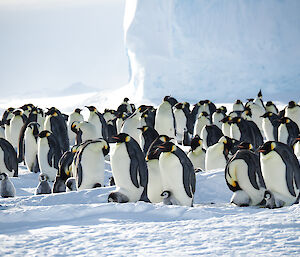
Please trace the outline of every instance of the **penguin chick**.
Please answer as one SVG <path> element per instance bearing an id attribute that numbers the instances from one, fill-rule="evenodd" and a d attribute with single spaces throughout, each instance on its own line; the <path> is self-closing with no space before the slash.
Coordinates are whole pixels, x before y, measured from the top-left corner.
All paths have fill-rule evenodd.
<path id="1" fill-rule="evenodd" d="M 276 200 L 274 196 L 271 191 L 267 190 L 266 190 L 264 195 L 264 199 L 266 203 L 265 206 L 265 207 L 270 209 L 279 208 L 284 206 L 284 202 L 282 200 L 278 199 Z"/>
<path id="2" fill-rule="evenodd" d="M 5 173 L 0 173 L 0 182 L 1 180 L 0 189 L 0 193 L 1 197 L 6 198 L 11 197 L 15 197 L 16 193 L 16 190 L 13 184 L 10 180 L 7 174 Z"/>
<path id="3" fill-rule="evenodd" d="M 40 182 L 39 183 L 36 189 L 36 193 L 35 193 L 36 195 L 41 194 L 51 194 L 51 189 L 47 180 L 48 180 L 48 176 L 44 174 L 40 174 L 39 179 Z"/>
<path id="4" fill-rule="evenodd" d="M 57 175 L 55 179 L 55 181 L 53 185 L 53 193 L 57 193 L 66 192 L 66 187 L 64 179 L 63 179 L 59 176 Z"/>
<path id="5" fill-rule="evenodd" d="M 67 192 L 72 191 L 77 191 L 76 180 L 74 177 L 71 177 L 67 179 L 65 183 L 66 187 L 66 190 Z"/>
<path id="6" fill-rule="evenodd" d="M 161 196 L 163 199 L 163 203 L 166 205 L 181 205 L 170 191 L 163 191 L 161 195 Z"/>
<path id="7" fill-rule="evenodd" d="M 129 198 L 125 195 L 119 192 L 112 192 L 108 197 L 108 202 L 126 203 L 129 202 Z"/>

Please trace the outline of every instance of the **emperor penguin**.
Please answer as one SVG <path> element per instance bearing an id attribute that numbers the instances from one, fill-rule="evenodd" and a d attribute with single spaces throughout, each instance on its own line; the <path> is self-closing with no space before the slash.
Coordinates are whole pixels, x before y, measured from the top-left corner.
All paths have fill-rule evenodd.
<path id="1" fill-rule="evenodd" d="M 159 135 L 151 144 L 149 147 L 148 151 L 147 152 L 147 156 L 151 151 L 155 151 L 157 148 L 157 146 L 163 144 L 163 143 L 171 141 L 171 142 L 175 143 L 175 142 L 174 138 L 171 138 L 166 135 Z"/>
<path id="2" fill-rule="evenodd" d="M 117 134 L 121 133 L 121 129 L 123 124 L 125 120 L 126 119 L 130 116 L 129 115 L 124 113 L 118 113 L 117 116 L 116 122 L 116 126 Z"/>
<path id="3" fill-rule="evenodd" d="M 245 141 L 252 144 L 252 145 L 256 150 L 263 142 L 263 138 L 257 125 L 252 121 L 244 120 L 244 119 L 240 117 L 236 117 L 232 119 L 228 122 L 231 124 L 230 129 L 230 137 L 237 140 L 241 141 Z"/>
<path id="4" fill-rule="evenodd" d="M 161 196 L 163 200 L 163 204 L 168 205 L 181 205 L 180 203 L 174 196 L 171 191 L 166 190 L 161 193 Z"/>
<path id="5" fill-rule="evenodd" d="M 148 126 L 144 126 L 140 128 L 137 128 L 142 131 L 139 142 L 140 142 L 140 146 L 143 151 L 144 155 L 146 156 L 147 153 L 150 146 L 156 138 L 160 137 L 159 136 L 158 132 L 153 128 Z"/>
<path id="6" fill-rule="evenodd" d="M 177 100 L 172 97 L 168 96 L 166 96 L 163 100 L 163 101 L 159 106 L 156 113 L 155 120 L 155 125 L 154 127 L 156 130 L 160 135 L 167 135 L 167 136 L 175 138 L 176 134 L 176 122 L 172 108 L 177 102 Z"/>
<path id="7" fill-rule="evenodd" d="M 148 106 L 150 107 L 146 109 L 142 114 L 140 118 L 141 121 L 140 124 L 143 125 L 154 128 L 155 121 L 156 109 L 152 106 Z"/>
<path id="8" fill-rule="evenodd" d="M 65 180 L 63 179 L 58 175 L 57 175 L 54 182 L 52 190 L 53 193 L 57 193 L 66 192 L 66 189 Z"/>
<path id="9" fill-rule="evenodd" d="M 163 198 L 162 200 L 161 194 L 163 191 L 162 181 L 161 177 L 161 173 L 159 165 L 159 157 L 160 153 L 159 149 L 156 149 L 156 150 L 149 152 L 147 156 L 146 157 L 146 161 L 148 169 L 148 175 L 147 194 L 149 199 L 151 203 L 157 203 L 162 202 Z"/>
<path id="10" fill-rule="evenodd" d="M 194 121 L 190 110 L 190 104 L 187 102 L 183 102 L 183 111 L 185 114 L 187 121 L 187 125 L 186 123 L 188 133 L 191 135 L 193 134 L 194 125 Z"/>
<path id="11" fill-rule="evenodd" d="M 278 128 L 280 124 L 279 120 L 279 116 L 273 112 L 267 112 L 263 115 L 262 116 L 263 120 L 262 121 L 262 125 L 263 131 L 267 141 L 278 141 Z"/>
<path id="12" fill-rule="evenodd" d="M 32 122 L 30 123 L 29 123 L 25 131 L 24 136 L 24 159 L 28 170 L 32 172 L 36 173 L 40 171 L 38 160 L 38 142 L 37 144 L 40 126 L 37 122 Z"/>
<path id="13" fill-rule="evenodd" d="M 115 120 L 117 116 L 116 117 L 117 112 L 115 110 L 109 109 L 105 109 L 103 115 L 103 117 L 107 123 L 109 121 Z"/>
<path id="14" fill-rule="evenodd" d="M 116 142 L 116 146 L 114 151 L 111 155 L 111 161 L 112 173 L 115 181 L 116 187 L 116 191 L 110 193 L 108 198 L 108 202 L 135 202 L 141 200 L 150 202 L 147 196 L 148 170 L 145 158 L 143 153 L 139 145 L 136 140 L 132 137 L 125 133 L 121 133 L 114 137 Z"/>
<path id="15" fill-rule="evenodd" d="M 56 108 L 55 107 L 51 107 L 46 114 L 47 115 L 44 124 L 44 130 L 47 130 L 52 133 L 57 139 L 57 141 L 62 152 L 69 150 L 69 142 L 67 126 L 65 119 L 61 112 Z"/>
<path id="16" fill-rule="evenodd" d="M 278 114 L 278 109 L 275 104 L 271 101 L 268 101 L 265 106 L 266 112 L 271 112 L 275 114 Z"/>
<path id="17" fill-rule="evenodd" d="M 196 120 L 194 127 L 193 133 L 193 137 L 196 137 L 194 136 L 199 135 L 199 137 L 204 126 L 205 127 L 207 125 L 211 124 L 208 113 L 204 112 L 203 112 L 201 113 L 200 113 Z"/>
<path id="18" fill-rule="evenodd" d="M 261 166 L 262 174 L 267 190 L 271 192 L 276 202 L 281 199 L 282 203 L 282 206 L 275 206 L 277 207 L 288 206 L 298 202 L 299 198 L 300 184 L 300 168 L 299 163 L 297 158 L 293 152 L 290 146 L 280 142 L 268 141 L 261 146 L 258 150 L 260 153 L 260 162 Z"/>
<path id="19" fill-rule="evenodd" d="M 75 191 L 77 191 L 76 180 L 74 177 L 70 177 L 70 179 L 69 177 L 65 183 L 66 187 L 66 192 Z"/>
<path id="20" fill-rule="evenodd" d="M 221 120 L 222 124 L 222 132 L 224 136 L 230 137 L 230 124 L 228 123 L 232 118 L 232 117 L 228 115 L 226 116 Z"/>
<path id="21" fill-rule="evenodd" d="M 83 145 L 78 152 L 77 161 L 75 165 L 75 169 L 72 172 L 76 180 L 76 185 L 78 190 L 88 189 L 92 189 L 92 188 L 104 186 L 104 175 L 105 161 L 104 157 L 109 153 L 109 146 L 106 140 L 102 139 L 98 139 L 96 140 L 92 140 L 88 142 Z"/>
<path id="22" fill-rule="evenodd" d="M 40 125 L 41 126 L 43 127 L 45 122 L 46 117 L 45 116 L 44 110 L 42 108 L 38 108 L 37 106 L 37 121 Z"/>
<path id="23" fill-rule="evenodd" d="M 294 140 L 298 135 L 300 131 L 299 132 L 299 128 L 297 125 L 294 121 L 287 117 L 283 117 L 278 121 L 281 123 L 278 128 L 278 141 L 289 145 L 291 147 Z"/>
<path id="24" fill-rule="evenodd" d="M 225 113 L 221 110 L 223 109 L 217 108 L 215 112 L 213 113 L 212 118 L 212 123 L 218 127 L 218 128 L 222 129 L 222 123 L 223 125 L 222 121 L 224 117 L 225 119 L 226 114 L 223 114 Z"/>
<path id="25" fill-rule="evenodd" d="M 16 190 L 13 184 L 10 180 L 8 175 L 5 173 L 0 173 L 0 179 L 1 183 L 0 184 L 0 193 L 1 197 L 6 198 L 11 197 L 15 197 L 16 193 Z"/>
<path id="26" fill-rule="evenodd" d="M 233 146 L 232 139 L 228 137 L 224 136 L 222 136 L 217 143 L 209 147 L 208 148 L 206 152 L 205 159 L 205 170 L 207 171 L 211 171 L 225 168 L 226 164 L 230 157 L 230 150 L 231 152 Z"/>
<path id="27" fill-rule="evenodd" d="M 13 112 L 13 116 L 10 122 L 10 142 L 16 151 L 17 151 L 19 144 L 19 138 L 21 130 L 23 126 L 26 121 L 26 116 L 23 115 L 22 110 L 16 110 Z"/>
<path id="28" fill-rule="evenodd" d="M 203 148 L 203 143 L 199 136 L 197 135 L 193 138 L 192 139 L 191 144 L 191 148 L 188 153 L 187 155 L 191 161 L 195 169 L 200 169 L 203 171 L 205 171 L 205 156 L 206 152 Z"/>
<path id="29" fill-rule="evenodd" d="M 265 108 L 262 98 L 262 91 L 260 90 L 257 95 L 257 96 L 253 101 L 253 103 L 258 105 L 262 107 L 263 108 Z"/>
<path id="30" fill-rule="evenodd" d="M 176 103 L 173 108 L 174 118 L 175 118 L 176 130 L 176 139 L 179 144 L 181 144 L 183 143 L 184 135 L 184 131 L 187 130 L 187 118 L 183 110 L 184 106 L 184 104 L 182 103 Z"/>
<path id="31" fill-rule="evenodd" d="M 295 122 L 300 129 L 300 106 L 293 101 L 290 101 L 287 107 L 285 107 L 285 114 L 284 116 L 289 118 Z"/>
<path id="32" fill-rule="evenodd" d="M 292 144 L 294 152 L 294 153 L 299 160 L 300 158 L 300 133 L 295 139 Z"/>
<path id="33" fill-rule="evenodd" d="M 43 174 L 47 176 L 50 182 L 54 181 L 57 174 L 58 168 L 58 162 L 62 155 L 62 152 L 56 137 L 54 134 L 49 131 L 45 130 L 44 130 L 39 133 L 38 144 L 38 159 L 40 170 Z"/>
<path id="34" fill-rule="evenodd" d="M 5 173 L 10 177 L 18 177 L 18 164 L 17 155 L 13 147 L 6 139 L 2 138 L 0 138 L 0 170 Z"/>
<path id="35" fill-rule="evenodd" d="M 13 114 L 12 114 L 15 109 L 16 108 L 10 107 L 9 108 L 5 110 L 2 116 L 2 123 L 5 124 L 7 120 L 10 120 L 13 116 Z"/>
<path id="36" fill-rule="evenodd" d="M 245 108 L 249 108 L 250 112 L 251 110 L 252 117 L 252 121 L 255 122 L 255 123 L 262 132 L 262 120 L 261 116 L 265 113 L 265 108 L 260 105 L 253 102 L 248 102 L 245 107 Z"/>
<path id="37" fill-rule="evenodd" d="M 76 134 L 75 140 L 75 144 L 77 145 L 88 140 L 93 140 L 98 138 L 99 134 L 97 130 L 97 129 L 93 123 L 85 121 L 77 122 L 79 121 L 74 121 L 71 126 L 71 129 L 74 134 Z"/>
<path id="38" fill-rule="evenodd" d="M 215 125 L 211 124 L 213 125 L 208 125 L 204 126 L 200 134 L 201 139 L 202 137 L 203 143 L 203 148 L 206 149 L 210 146 L 211 146 L 218 142 L 218 141 L 223 135 L 223 134 L 220 128 L 219 128 Z"/>
<path id="39" fill-rule="evenodd" d="M 39 175 L 39 183 L 36 189 L 35 193 L 36 195 L 43 194 L 51 194 L 52 192 L 51 188 L 48 182 L 48 178 L 49 179 L 47 175 L 42 173 L 42 174 Z"/>
<path id="40" fill-rule="evenodd" d="M 238 206 L 258 205 L 262 203 L 264 199 L 264 195 L 266 188 L 262 175 L 260 164 L 259 156 L 252 151 L 253 149 L 251 144 L 247 143 L 242 143 L 239 147 L 240 149 L 235 154 L 227 163 L 225 169 L 225 179 L 228 187 L 234 193 L 231 199 L 231 203 L 233 203 Z"/>
<path id="41" fill-rule="evenodd" d="M 106 141 L 108 138 L 107 124 L 103 116 L 99 111 L 98 111 L 96 107 L 92 106 L 86 106 L 86 108 L 88 108 L 90 112 L 88 120 L 88 122 L 92 123 L 95 126 L 98 133 L 98 138 L 104 138 Z"/>
<path id="42" fill-rule="evenodd" d="M 232 110 L 235 111 L 242 111 L 240 112 L 244 111 L 244 106 L 241 100 L 238 99 L 238 101 L 237 99 L 233 105 L 233 106 Z"/>
<path id="43" fill-rule="evenodd" d="M 75 143 L 76 134 L 72 131 L 72 126 L 73 122 L 80 122 L 84 121 L 84 118 L 82 114 L 81 113 L 82 109 L 78 108 L 77 108 L 70 114 L 68 122 L 68 133 L 69 141 L 70 145 L 74 145 Z"/>
<path id="44" fill-rule="evenodd" d="M 123 101 L 119 106 L 117 109 L 117 113 L 133 113 L 133 111 L 132 107 L 129 103 L 129 100 L 126 96 L 123 100 Z"/>
<path id="45" fill-rule="evenodd" d="M 163 189 L 163 191 L 169 191 L 177 201 L 179 205 L 186 206 L 193 206 L 193 201 L 194 197 L 196 180 L 195 175 L 193 164 L 187 156 L 184 151 L 171 142 L 167 142 L 159 146 L 161 153 L 159 157 L 159 165 L 161 173 L 161 177 Z"/>
<path id="46" fill-rule="evenodd" d="M 58 175 L 65 183 L 68 178 L 73 176 L 72 167 L 73 160 L 76 152 L 77 152 L 78 145 L 73 145 L 70 151 L 66 151 L 61 157 L 58 163 Z"/>

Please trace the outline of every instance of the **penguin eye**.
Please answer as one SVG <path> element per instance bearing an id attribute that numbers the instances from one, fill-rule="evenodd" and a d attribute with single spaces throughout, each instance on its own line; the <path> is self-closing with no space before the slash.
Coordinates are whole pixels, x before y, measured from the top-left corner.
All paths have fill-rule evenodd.
<path id="1" fill-rule="evenodd" d="M 171 149 L 171 153 L 172 152 L 176 151 L 176 146 L 174 144 Z"/>
<path id="2" fill-rule="evenodd" d="M 276 144 L 277 143 L 273 142 L 271 144 L 271 150 L 274 150 L 276 146 Z"/>
<path id="3" fill-rule="evenodd" d="M 125 142 L 129 142 L 130 140 L 130 136 L 128 136 L 125 138 Z"/>

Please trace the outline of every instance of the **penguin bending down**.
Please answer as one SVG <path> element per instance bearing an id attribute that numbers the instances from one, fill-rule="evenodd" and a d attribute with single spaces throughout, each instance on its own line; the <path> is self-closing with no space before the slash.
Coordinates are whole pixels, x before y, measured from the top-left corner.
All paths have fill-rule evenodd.
<path id="1" fill-rule="evenodd" d="M 187 155 L 191 161 L 195 169 L 200 169 L 203 171 L 205 171 L 205 156 L 206 152 L 202 147 L 203 144 L 202 141 L 198 135 L 197 135 L 192 139 L 191 144 L 191 148 Z"/>
<path id="2" fill-rule="evenodd" d="M 172 108 L 177 102 L 177 100 L 172 97 L 168 96 L 166 96 L 163 100 L 163 101 L 159 106 L 156 113 L 155 120 L 155 128 L 157 132 L 161 135 L 167 135 L 171 137 L 175 138 L 176 134 L 176 122 Z"/>
<path id="3" fill-rule="evenodd" d="M 287 206 L 291 205 L 299 201 L 300 181 L 300 168 L 298 160 L 292 150 L 289 146 L 280 142 L 268 141 L 261 146 L 258 150 L 260 153 L 260 162 L 261 166 L 262 174 L 267 190 L 271 192 L 271 196 L 268 195 L 268 197 L 274 197 L 276 203 L 282 202 L 281 206 L 277 206 L 275 207 Z"/>
<path id="4" fill-rule="evenodd" d="M 35 195 L 36 193 L 36 195 L 43 194 L 51 194 L 51 189 L 49 184 L 47 180 L 49 179 L 47 175 L 45 174 L 40 174 L 39 177 L 39 181 L 40 181 L 36 189 Z"/>
<path id="5" fill-rule="evenodd" d="M 18 177 L 18 163 L 17 156 L 16 152 L 13 147 L 6 139 L 2 138 L 0 138 L 0 170 L 5 173 L 10 177 Z"/>
<path id="6" fill-rule="evenodd" d="M 267 141 L 278 141 L 278 128 L 280 124 L 278 115 L 272 112 L 266 112 L 265 114 L 261 116 L 263 118 L 262 123 L 262 125 L 263 131 Z"/>
<path id="7" fill-rule="evenodd" d="M 0 193 L 1 197 L 6 198 L 11 197 L 15 197 L 16 193 L 16 190 L 13 184 L 10 180 L 7 174 L 5 173 L 0 173 L 0 182 L 1 180 L 0 189 Z"/>
<path id="8" fill-rule="evenodd" d="M 229 160 L 229 154 L 232 149 L 233 144 L 231 138 L 224 136 L 222 137 L 221 137 L 217 143 L 209 147 L 208 148 L 206 152 L 205 159 L 205 170 L 207 171 L 211 171 L 220 169 L 224 169 L 228 160 Z"/>
<path id="9" fill-rule="evenodd" d="M 204 126 L 201 132 L 200 137 L 202 138 L 203 142 L 203 148 L 207 150 L 209 146 L 211 146 L 217 143 L 219 139 L 223 136 L 223 134 L 220 128 L 219 128 L 215 125 L 207 125 L 205 126 Z"/>
<path id="10" fill-rule="evenodd" d="M 74 176 L 76 180 L 76 185 L 78 190 L 89 189 L 96 188 L 94 187 L 104 186 L 104 171 L 105 161 L 104 157 L 109 153 L 109 146 L 106 140 L 102 139 L 98 139 L 96 140 L 92 140 L 87 142 L 78 150 L 77 155 L 77 160 L 75 164 L 74 170 L 72 170 Z"/>
<path id="11" fill-rule="evenodd" d="M 149 147 L 148 152 L 147 150 L 147 155 L 151 152 L 156 150 L 158 145 L 160 145 L 166 142 L 172 141 L 174 144 L 175 142 L 174 138 L 171 138 L 166 135 L 161 135 L 159 136 L 153 141 Z"/>
<path id="12" fill-rule="evenodd" d="M 48 177 L 49 181 L 53 182 L 54 181 L 57 174 L 58 168 L 58 164 L 60 157 L 61 159 L 62 154 L 60 146 L 55 135 L 50 132 L 50 131 L 45 130 L 39 133 L 38 144 L 38 156 L 39 166 L 42 173 Z"/>
<path id="13" fill-rule="evenodd" d="M 30 123 L 29 123 L 25 131 L 24 136 L 24 159 L 28 170 L 32 172 L 37 173 L 40 171 L 38 160 L 38 142 L 37 144 L 38 138 L 40 125 L 36 122 L 32 122 Z"/>
<path id="14" fill-rule="evenodd" d="M 159 165 L 161 173 L 161 177 L 163 189 L 163 191 L 169 191 L 171 195 L 177 201 L 179 205 L 186 206 L 193 206 L 193 202 L 195 190 L 195 185 L 196 181 L 194 169 L 193 164 L 184 152 L 184 151 L 171 142 L 167 142 L 157 147 L 161 152 L 159 159 Z"/>
<path id="15" fill-rule="evenodd" d="M 111 155 L 111 161 L 112 173 L 115 181 L 116 187 L 116 192 L 111 192 L 108 198 L 108 202 L 135 202 L 141 200 L 150 202 L 147 196 L 148 170 L 144 155 L 138 143 L 131 137 L 125 133 L 121 133 L 112 138 L 116 140 L 116 146 L 114 151 Z"/>
<path id="16" fill-rule="evenodd" d="M 61 157 L 58 163 L 58 174 L 61 179 L 62 179 L 65 183 L 67 179 L 73 176 L 72 167 L 73 160 L 78 147 L 78 145 L 74 145 L 71 149 L 71 151 L 66 151 Z"/>
<path id="17" fill-rule="evenodd" d="M 279 141 L 286 144 L 290 146 L 292 146 L 292 144 L 295 139 L 299 134 L 300 131 L 299 130 L 298 126 L 294 121 L 289 118 L 285 117 L 283 117 L 278 121 L 281 123 L 278 128 L 278 141 Z"/>
<path id="18" fill-rule="evenodd" d="M 246 143 L 240 145 L 240 149 L 236 153 L 227 163 L 225 169 L 225 178 L 227 185 L 231 191 L 235 192 L 234 193 L 231 199 L 231 203 L 241 206 L 256 205 L 261 204 L 264 199 L 264 193 L 266 189 L 264 181 L 262 176 L 260 164 L 259 156 L 255 154 L 252 150 L 251 144 L 244 144 Z M 248 149 L 244 149 L 244 145 L 248 145 Z"/>
<path id="19" fill-rule="evenodd" d="M 145 156 L 147 155 L 148 150 L 150 146 L 156 138 L 160 137 L 159 136 L 158 132 L 153 128 L 148 126 L 144 126 L 141 128 L 137 128 L 142 131 L 141 135 L 140 136 L 140 146 L 143 151 Z"/>

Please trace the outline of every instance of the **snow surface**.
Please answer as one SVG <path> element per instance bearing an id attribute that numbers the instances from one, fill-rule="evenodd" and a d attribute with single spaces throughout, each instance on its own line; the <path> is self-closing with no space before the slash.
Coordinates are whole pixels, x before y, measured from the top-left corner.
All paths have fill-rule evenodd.
<path id="1" fill-rule="evenodd" d="M 189 1 L 175 0 L 153 0 L 149 1 L 133 0 L 126 2 L 125 17 L 124 23 L 126 43 L 131 66 L 131 82 L 140 93 L 152 101 L 160 100 L 162 95 L 171 95 L 177 97 L 183 97 L 195 102 L 201 99 L 209 99 L 213 101 L 233 101 L 246 95 L 255 95 L 261 87 L 267 100 L 299 101 L 300 89 L 299 85 L 300 77 L 300 1 L 296 0 L 235 1 L 217 0 L 193 0 Z"/>

